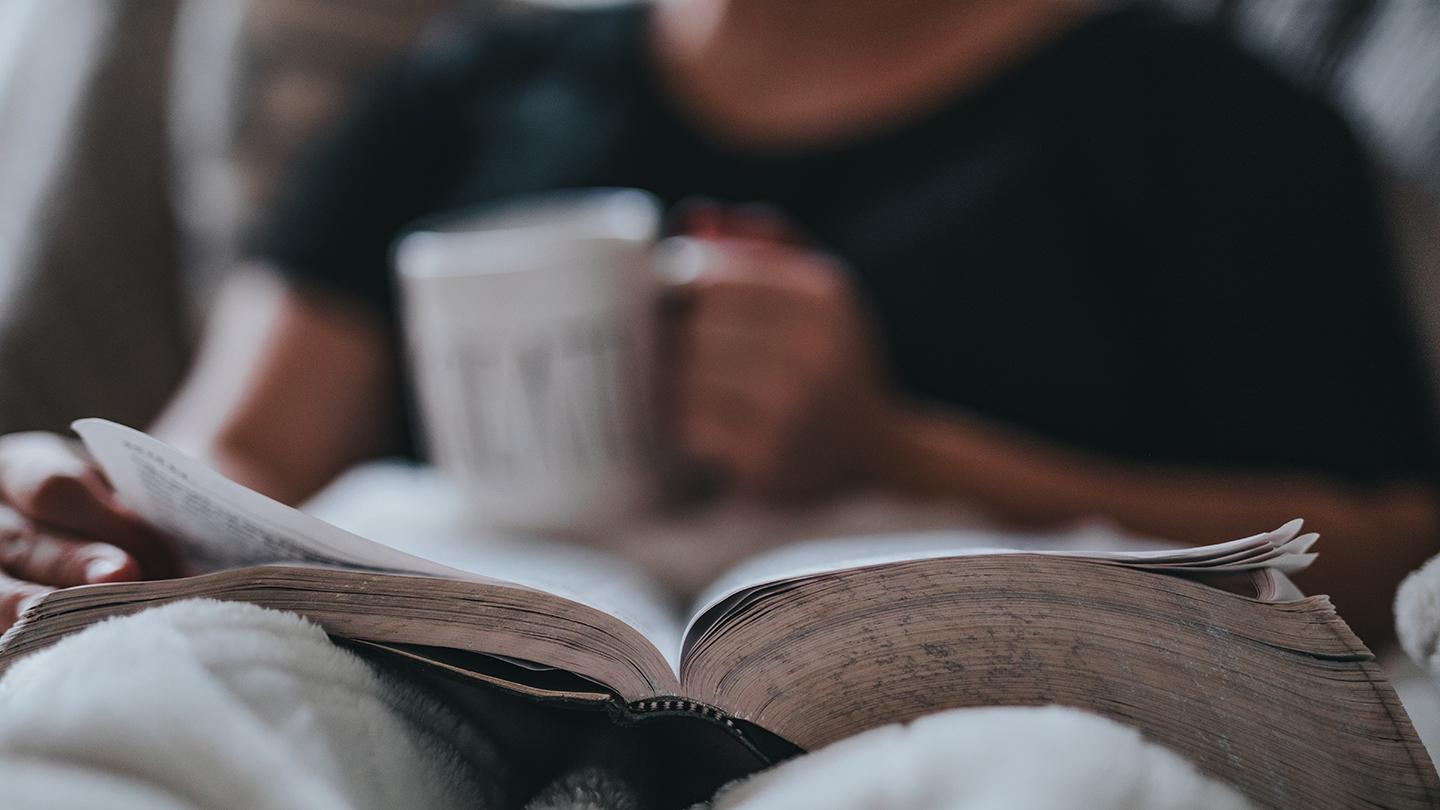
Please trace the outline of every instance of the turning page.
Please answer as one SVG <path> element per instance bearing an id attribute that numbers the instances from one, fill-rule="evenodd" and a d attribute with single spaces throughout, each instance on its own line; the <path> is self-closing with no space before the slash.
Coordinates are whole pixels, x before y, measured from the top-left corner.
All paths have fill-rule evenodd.
<path id="1" fill-rule="evenodd" d="M 72 425 L 124 504 L 151 525 L 170 535 L 179 545 L 190 575 L 274 563 L 316 564 L 467 579 L 474 579 L 477 575 L 396 550 L 351 534 L 234 482 L 192 458 L 139 431 L 101 419 L 81 419 Z"/>

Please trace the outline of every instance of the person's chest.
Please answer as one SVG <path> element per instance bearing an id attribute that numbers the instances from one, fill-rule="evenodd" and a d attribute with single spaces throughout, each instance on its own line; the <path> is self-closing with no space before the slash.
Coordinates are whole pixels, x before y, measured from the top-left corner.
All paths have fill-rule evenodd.
<path id="1" fill-rule="evenodd" d="M 716 149 L 637 109 L 628 97 L 576 91 L 575 82 L 531 82 L 487 105 L 485 119 L 475 125 L 474 149 L 458 171 L 441 207 L 463 208 L 553 189 L 604 186 L 635 187 L 651 191 L 672 207 L 693 196 L 733 204 L 760 202 L 776 207 L 821 249 L 841 258 L 872 316 L 898 378 L 912 392 L 1075 440 L 1109 441 L 1134 405 L 1146 371 L 1137 352 L 1117 255 L 1116 235 L 1096 224 L 1093 167 L 1082 143 L 1041 115 L 1003 116 L 977 121 L 936 121 L 928 131 L 813 155 L 751 156 Z"/>

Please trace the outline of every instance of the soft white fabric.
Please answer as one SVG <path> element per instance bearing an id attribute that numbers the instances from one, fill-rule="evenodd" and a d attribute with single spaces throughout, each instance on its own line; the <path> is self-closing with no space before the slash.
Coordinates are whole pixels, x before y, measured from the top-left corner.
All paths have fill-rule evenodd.
<path id="1" fill-rule="evenodd" d="M 6 808 L 290 808 L 493 807 L 494 748 L 431 698 L 377 673 L 300 617 L 241 604 L 191 600 L 103 623 L 16 664 L 0 684 L 0 795 Z M 977 708 L 939 714 L 908 724 L 877 729 L 799 759 L 726 790 L 714 805 L 719 810 L 767 810 L 771 808 L 1019 808 L 1083 807 L 1227 810 L 1246 806 L 1231 790 L 1205 779 L 1181 759 L 1123 726 L 1074 709 Z"/>
<path id="2" fill-rule="evenodd" d="M 304 808 L 484 807 L 486 790 L 473 779 L 483 775 L 485 747 L 436 705 L 383 679 L 353 655 L 333 645 L 319 628 L 293 615 L 236 603 L 194 601 L 174 604 L 96 626 L 16 664 L 0 684 L 0 783 L 6 808 L 181 807 L 230 808 Z"/>
<path id="3" fill-rule="evenodd" d="M 1433 759 L 1440 762 L 1440 693 L 1435 682 L 1440 673 L 1440 595 L 1440 557 L 1435 557 L 1407 577 L 1398 589 L 1394 606 L 1397 636 L 1410 662 L 1408 666 L 1404 656 L 1382 651 L 1380 660 L 1422 741 Z"/>
<path id="4" fill-rule="evenodd" d="M 1418 664 L 1430 671 L 1432 675 L 1440 675 L 1440 650 L 1436 650 L 1440 637 L 1440 555 L 1409 575 L 1402 583 L 1396 594 L 1395 609 L 1397 635 L 1407 654 Z"/>
<path id="5" fill-rule="evenodd" d="M 893 725 L 875 729 L 787 763 L 720 792 L 711 810 L 783 810 L 800 807 L 823 807 L 832 810 L 880 810 L 893 807 L 911 810 L 1050 810 L 1057 808 L 1090 808 L 1096 810 L 1226 810 L 1250 807 L 1234 790 L 1201 775 L 1191 764 L 1168 750 L 1144 740 L 1137 731 L 1101 717 L 1070 708 L 1054 706 L 1039 708 L 1003 707 L 954 710 L 925 717 L 906 725 Z"/>

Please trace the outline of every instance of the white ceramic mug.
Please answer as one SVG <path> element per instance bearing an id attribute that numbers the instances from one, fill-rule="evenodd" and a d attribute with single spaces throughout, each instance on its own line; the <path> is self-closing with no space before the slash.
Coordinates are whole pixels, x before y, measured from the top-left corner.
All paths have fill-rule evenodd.
<path id="1" fill-rule="evenodd" d="M 662 217 L 660 202 L 645 192 L 623 188 L 547 194 L 470 217 L 455 217 L 408 233 L 395 248 L 404 319 L 426 443 L 436 465 L 462 485 L 471 516 L 485 525 L 535 531 L 574 531 L 600 527 L 643 508 L 656 494 L 657 433 L 654 397 L 655 317 L 661 282 L 655 270 L 654 248 Z"/>

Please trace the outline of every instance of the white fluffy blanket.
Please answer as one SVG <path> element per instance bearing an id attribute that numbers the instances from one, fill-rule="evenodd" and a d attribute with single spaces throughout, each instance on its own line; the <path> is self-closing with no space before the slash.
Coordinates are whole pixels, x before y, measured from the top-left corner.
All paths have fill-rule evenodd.
<path id="1" fill-rule="evenodd" d="M 497 807 L 506 801 L 489 776 L 503 766 L 487 737 L 439 702 L 374 670 L 298 617 L 239 604 L 193 601 L 159 608 L 92 628 L 17 664 L 0 683 L 0 787 L 7 808 L 288 808 Z M 1191 765 L 1125 727 L 1084 712 L 1056 708 L 995 708 L 946 712 L 903 726 L 883 727 L 803 757 L 721 791 L 713 810 L 767 810 L 771 808 L 1128 808 L 1222 810 L 1247 806 L 1232 790 L 1202 777 Z M 540 799 L 545 807 L 607 807 L 604 792 L 577 798 Z"/>
<path id="2" fill-rule="evenodd" d="M 1397 636 L 1407 654 L 1418 664 L 1434 675 L 1440 675 L 1440 555 L 1409 575 L 1397 591 L 1395 606 Z"/>

